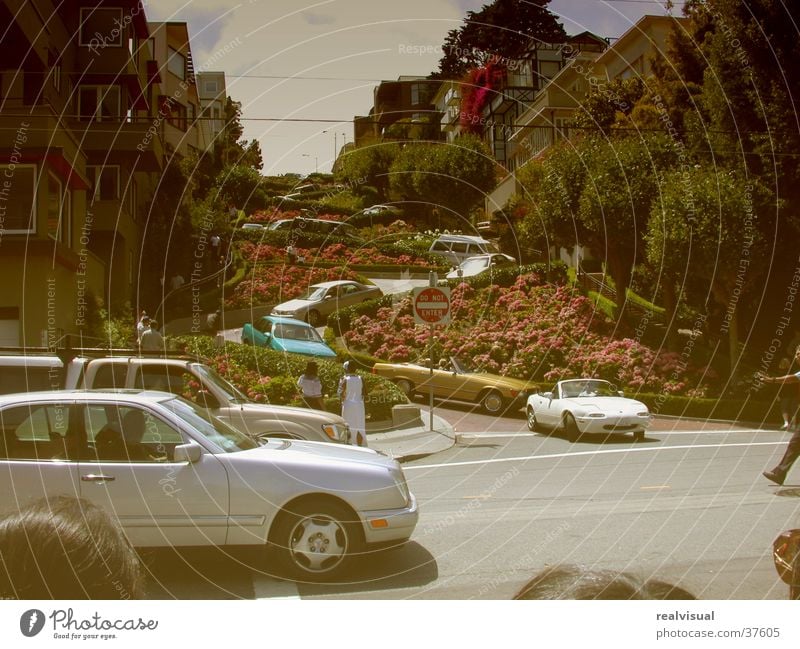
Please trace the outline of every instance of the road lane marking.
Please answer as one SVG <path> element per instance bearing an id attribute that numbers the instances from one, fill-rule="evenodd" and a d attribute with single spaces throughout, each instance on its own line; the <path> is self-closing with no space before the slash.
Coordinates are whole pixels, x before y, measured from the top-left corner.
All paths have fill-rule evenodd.
<path id="1" fill-rule="evenodd" d="M 508 458 L 492 458 L 481 460 L 421 465 L 413 465 L 407 464 L 403 466 L 404 473 L 413 470 L 467 466 L 514 462 L 523 462 L 531 460 L 564 458 L 571 457 L 608 454 L 631 453 L 673 450 L 689 450 L 715 448 L 747 447 L 756 446 L 774 446 L 785 445 L 787 441 L 777 441 L 775 442 L 754 442 L 726 444 L 700 444 L 673 446 L 663 446 L 642 448 L 642 447 L 619 449 L 606 449 L 542 455 L 519 456 Z"/>
<path id="2" fill-rule="evenodd" d="M 301 599 L 296 582 L 280 580 L 269 577 L 259 574 L 254 574 L 252 578 L 252 583 L 254 595 L 254 599 L 259 600 L 267 599 L 282 600 L 288 600 Z"/>

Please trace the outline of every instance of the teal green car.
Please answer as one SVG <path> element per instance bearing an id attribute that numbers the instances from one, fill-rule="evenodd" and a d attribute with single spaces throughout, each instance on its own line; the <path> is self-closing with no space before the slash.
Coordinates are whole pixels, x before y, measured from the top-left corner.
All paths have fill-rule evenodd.
<path id="1" fill-rule="evenodd" d="M 278 351 L 294 353 L 317 357 L 335 357 L 336 353 L 325 343 L 319 333 L 311 325 L 299 320 L 271 315 L 262 317 L 254 323 L 248 323 L 243 326 L 241 337 L 243 343 L 272 348 Z"/>

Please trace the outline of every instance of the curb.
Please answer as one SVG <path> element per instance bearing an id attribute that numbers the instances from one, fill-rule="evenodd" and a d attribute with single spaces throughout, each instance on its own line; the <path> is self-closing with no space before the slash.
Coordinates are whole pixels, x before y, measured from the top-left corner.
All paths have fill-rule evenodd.
<path id="1" fill-rule="evenodd" d="M 368 432 L 367 438 L 369 447 L 386 454 L 396 459 L 401 463 L 423 458 L 452 448 L 456 442 L 456 436 L 453 428 L 446 420 L 434 415 L 434 430 L 419 426 L 394 429 L 384 432 Z"/>

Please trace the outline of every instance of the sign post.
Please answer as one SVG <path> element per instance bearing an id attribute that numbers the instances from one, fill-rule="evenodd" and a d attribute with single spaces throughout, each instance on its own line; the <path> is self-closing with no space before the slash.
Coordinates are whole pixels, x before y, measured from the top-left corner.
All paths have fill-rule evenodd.
<path id="1" fill-rule="evenodd" d="M 429 286 L 414 288 L 413 293 L 413 308 L 415 323 L 430 325 L 429 348 L 429 429 L 433 431 L 433 385 L 435 325 L 450 324 L 450 287 L 437 287 L 438 281 L 437 274 L 431 270 L 429 277 Z"/>

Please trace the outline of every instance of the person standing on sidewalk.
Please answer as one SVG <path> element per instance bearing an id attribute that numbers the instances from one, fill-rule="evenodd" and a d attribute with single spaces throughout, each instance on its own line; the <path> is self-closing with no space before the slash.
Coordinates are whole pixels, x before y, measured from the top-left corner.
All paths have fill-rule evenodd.
<path id="1" fill-rule="evenodd" d="M 769 480 L 779 485 L 783 485 L 786 477 L 793 464 L 800 455 L 800 430 L 796 426 L 792 430 L 793 434 L 788 444 L 783 457 L 779 463 L 775 468 L 763 472 L 763 475 Z M 791 386 L 796 388 L 800 381 L 800 372 L 776 377 L 763 377 L 762 382 L 772 384 L 779 384 L 783 386 Z M 800 362 L 800 346 L 795 353 L 795 362 Z"/>
<path id="2" fill-rule="evenodd" d="M 342 415 L 351 430 L 351 444 L 359 446 L 367 446 L 365 418 L 365 407 L 363 397 L 363 379 L 356 374 L 353 361 L 346 361 L 343 366 L 345 373 L 339 384 L 339 392 L 342 402 Z"/>
<path id="3" fill-rule="evenodd" d="M 317 363 L 313 361 L 309 361 L 306 366 L 305 372 L 298 378 L 297 385 L 301 390 L 303 400 L 309 408 L 321 410 L 325 410 L 322 392 L 322 386 L 321 381 L 318 375 L 318 368 Z"/>

